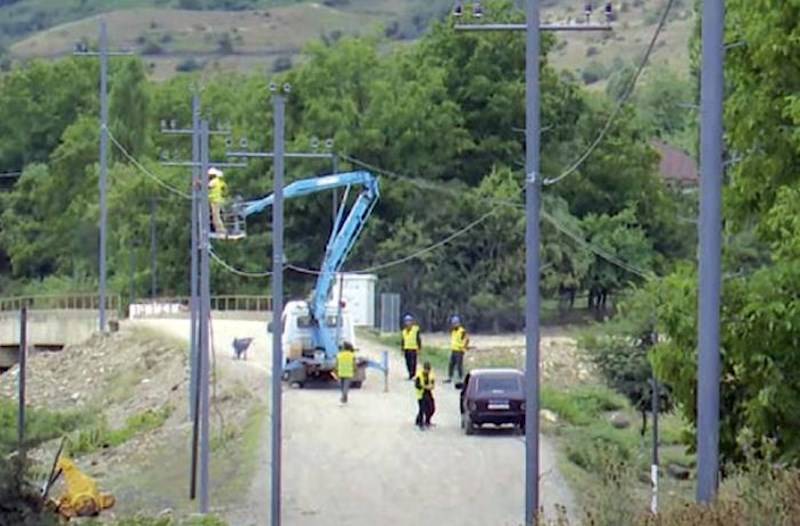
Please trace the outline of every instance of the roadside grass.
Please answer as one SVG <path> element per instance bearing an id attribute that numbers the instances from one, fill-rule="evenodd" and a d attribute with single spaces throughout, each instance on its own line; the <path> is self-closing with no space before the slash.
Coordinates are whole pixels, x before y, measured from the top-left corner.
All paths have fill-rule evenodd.
<path id="1" fill-rule="evenodd" d="M 26 412 L 25 435 L 25 447 L 31 448 L 48 441 L 83 428 L 91 427 L 97 424 L 98 418 L 94 412 L 90 410 L 55 412 L 37 408 L 27 407 Z M 17 425 L 18 403 L 7 399 L 1 399 L 0 404 L 0 456 L 5 456 L 17 448 Z"/>
<path id="2" fill-rule="evenodd" d="M 118 447 L 138 435 L 160 428 L 173 412 L 173 406 L 167 405 L 157 410 L 147 410 L 131 416 L 126 421 L 125 425 L 118 429 L 111 429 L 103 416 L 98 416 L 93 424 L 75 431 L 68 435 L 67 452 L 70 456 L 78 456 L 88 454 L 101 449 Z"/>

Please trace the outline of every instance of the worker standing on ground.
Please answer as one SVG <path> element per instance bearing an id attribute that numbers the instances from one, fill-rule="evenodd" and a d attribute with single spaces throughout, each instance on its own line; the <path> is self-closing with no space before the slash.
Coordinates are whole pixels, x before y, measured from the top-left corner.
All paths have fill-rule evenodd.
<path id="1" fill-rule="evenodd" d="M 469 338 L 466 330 L 463 326 L 459 316 L 455 315 L 451 317 L 451 329 L 450 333 L 451 339 L 451 353 L 448 368 L 448 377 L 445 383 L 448 383 L 452 381 L 454 369 L 457 370 L 459 380 L 463 380 L 463 366 L 464 356 L 469 344 Z"/>
<path id="2" fill-rule="evenodd" d="M 208 189 L 209 202 L 214 230 L 215 233 L 223 236 L 227 234 L 226 228 L 222 220 L 221 212 L 221 208 L 227 197 L 227 186 L 224 180 L 224 175 L 221 170 L 212 167 L 208 171 L 209 178 Z"/>
<path id="3" fill-rule="evenodd" d="M 344 342 L 340 350 L 337 355 L 337 376 L 340 381 L 341 393 L 341 402 L 345 405 L 348 401 L 348 393 L 351 381 L 355 374 L 355 357 L 353 345 L 349 342 Z"/>
<path id="4" fill-rule="evenodd" d="M 435 375 L 431 367 L 430 362 L 426 361 L 423 366 L 414 379 L 418 404 L 418 411 L 416 419 L 416 425 L 421 429 L 430 427 L 431 423 L 431 419 L 435 411 L 435 403 L 433 393 L 435 385 Z"/>
<path id="5" fill-rule="evenodd" d="M 420 331 L 420 327 L 412 315 L 406 314 L 403 319 L 404 323 L 404 327 L 401 331 L 401 347 L 404 354 L 409 380 L 413 380 L 417 370 L 417 365 L 418 355 L 422 349 L 422 345 Z"/>

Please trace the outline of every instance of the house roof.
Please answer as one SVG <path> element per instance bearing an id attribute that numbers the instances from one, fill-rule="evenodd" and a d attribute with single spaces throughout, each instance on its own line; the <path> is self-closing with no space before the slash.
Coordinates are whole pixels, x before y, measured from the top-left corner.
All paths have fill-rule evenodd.
<path id="1" fill-rule="evenodd" d="M 682 150 L 673 147 L 659 141 L 653 141 L 653 145 L 659 152 L 661 156 L 660 167 L 660 172 L 662 176 L 667 182 L 683 186 L 697 186 L 699 182 L 698 168 L 697 163 L 692 157 Z"/>

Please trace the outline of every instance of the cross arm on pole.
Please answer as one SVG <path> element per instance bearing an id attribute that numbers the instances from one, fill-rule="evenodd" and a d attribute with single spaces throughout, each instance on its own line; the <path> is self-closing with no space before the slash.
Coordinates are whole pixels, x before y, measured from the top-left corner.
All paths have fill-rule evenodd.
<path id="1" fill-rule="evenodd" d="M 612 31 L 614 27 L 609 24 L 543 24 L 538 27 L 540 31 L 560 32 L 563 31 L 588 32 L 593 31 Z M 523 32 L 527 30 L 527 24 L 455 24 L 454 28 L 458 31 L 490 32 L 501 31 L 516 31 Z"/>
<path id="2" fill-rule="evenodd" d="M 319 153 L 297 152 L 287 152 L 282 155 L 286 158 L 326 159 L 333 159 L 336 155 L 333 153 Z M 227 152 L 225 156 L 236 158 L 273 158 L 277 155 L 273 152 L 239 152 L 236 151 L 232 152 Z"/>

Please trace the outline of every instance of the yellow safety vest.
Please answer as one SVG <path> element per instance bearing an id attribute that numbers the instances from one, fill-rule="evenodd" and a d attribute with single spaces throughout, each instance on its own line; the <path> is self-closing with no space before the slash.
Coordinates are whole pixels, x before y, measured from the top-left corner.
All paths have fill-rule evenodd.
<path id="1" fill-rule="evenodd" d="M 209 202 L 215 204 L 223 202 L 227 192 L 227 186 L 224 180 L 219 177 L 217 177 L 209 182 Z"/>
<path id="2" fill-rule="evenodd" d="M 421 388 L 416 388 L 417 399 L 420 400 L 423 398 L 424 392 L 426 390 L 433 392 L 435 381 L 435 375 L 433 370 L 429 371 L 426 383 L 425 378 L 424 370 L 420 370 L 417 374 L 415 380 L 415 387 L 418 379 L 421 386 Z"/>
<path id="3" fill-rule="evenodd" d="M 466 331 L 463 327 L 459 326 L 451 330 L 451 350 L 455 352 L 465 352 L 468 340 Z"/>
<path id="4" fill-rule="evenodd" d="M 408 328 L 403 328 L 402 332 L 403 350 L 419 350 L 418 339 L 418 335 L 420 330 L 419 325 L 415 324 Z"/>
<path id="5" fill-rule="evenodd" d="M 352 351 L 342 350 L 337 355 L 337 375 L 339 379 L 349 379 L 354 377 L 355 369 L 355 356 Z"/>

